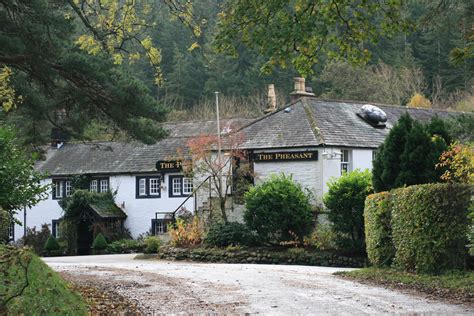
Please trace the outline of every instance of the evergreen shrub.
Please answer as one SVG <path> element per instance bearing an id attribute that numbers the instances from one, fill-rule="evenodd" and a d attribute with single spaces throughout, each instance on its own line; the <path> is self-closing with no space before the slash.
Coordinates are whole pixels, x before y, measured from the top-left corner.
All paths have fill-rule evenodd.
<path id="1" fill-rule="evenodd" d="M 203 241 L 206 246 L 213 247 L 217 247 L 238 246 L 255 246 L 257 243 L 256 236 L 252 232 L 246 225 L 236 222 L 230 222 L 226 224 L 224 223 L 219 223 L 211 226 Z"/>
<path id="2" fill-rule="evenodd" d="M 251 188 L 244 196 L 246 209 L 244 213 L 244 220 L 246 224 L 250 229 L 255 231 L 262 242 L 280 242 L 294 239 L 295 235 L 302 240 L 306 236 L 310 233 L 313 225 L 313 219 L 312 208 L 310 202 L 310 194 L 304 190 L 300 184 L 295 183 L 291 177 L 283 174 L 272 176 L 269 180 L 257 186 Z"/>
<path id="3" fill-rule="evenodd" d="M 47 240 L 44 246 L 44 250 L 49 251 L 47 252 L 56 251 L 60 249 L 60 246 L 58 242 L 54 236 L 50 235 Z"/>
<path id="4" fill-rule="evenodd" d="M 366 249 L 369 260 L 371 264 L 379 267 L 384 266 L 390 266 L 395 255 L 395 249 L 392 240 L 391 221 L 392 199 L 390 192 L 380 192 L 382 193 L 373 194 L 368 196 L 365 201 L 364 216 Z"/>
<path id="5" fill-rule="evenodd" d="M 92 249 L 93 247 L 94 251 L 96 250 L 100 251 L 106 249 L 108 245 L 108 244 L 103 234 L 99 233 L 96 237 L 93 242 Z"/>
<path id="6" fill-rule="evenodd" d="M 132 239 L 120 239 L 122 240 L 117 240 L 112 242 L 108 244 L 107 248 L 107 252 L 110 253 L 118 254 L 123 253 L 135 253 L 143 251 L 144 245 L 143 241 L 136 240 Z"/>
<path id="7" fill-rule="evenodd" d="M 350 250 L 358 252 L 365 251 L 364 238 L 364 220 L 363 216 L 365 199 L 368 195 L 372 193 L 371 174 L 368 170 L 363 171 L 355 170 L 329 182 L 329 191 L 324 195 L 323 200 L 325 205 L 329 211 L 328 218 L 331 223 L 336 236 L 336 243 L 339 248 L 343 250 Z"/>
<path id="8" fill-rule="evenodd" d="M 393 241 L 396 251 L 394 261 L 395 265 L 407 271 L 413 271 L 419 273 L 438 273 L 452 269 L 465 268 L 468 225 L 469 227 L 468 208 L 474 191 L 472 186 L 465 184 L 426 184 L 424 185 L 416 185 L 392 191 L 393 199 L 392 218 L 391 223 L 392 227 Z"/>
<path id="9" fill-rule="evenodd" d="M 157 253 L 159 250 L 162 244 L 162 242 L 160 238 L 156 236 L 149 236 L 144 239 L 144 246 L 145 244 L 144 252 L 148 254 Z"/>

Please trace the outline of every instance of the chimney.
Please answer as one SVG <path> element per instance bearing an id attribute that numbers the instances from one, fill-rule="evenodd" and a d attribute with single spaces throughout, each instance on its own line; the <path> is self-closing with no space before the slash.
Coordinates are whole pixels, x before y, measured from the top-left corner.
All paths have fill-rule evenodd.
<path id="1" fill-rule="evenodd" d="M 264 113 L 270 113 L 275 111 L 277 107 L 276 100 L 276 96 L 274 84 L 269 84 L 268 87 L 268 97 L 267 102 L 268 108 L 264 110 Z"/>
<path id="2" fill-rule="evenodd" d="M 69 139 L 69 136 L 60 129 L 56 127 L 53 127 L 51 130 L 51 146 L 58 149 L 62 147 Z"/>
<path id="3" fill-rule="evenodd" d="M 314 92 L 313 94 L 312 92 L 312 88 L 310 87 L 307 88 L 305 85 L 305 78 L 299 77 L 295 77 L 294 80 L 294 91 L 290 93 L 291 99 L 291 101 L 294 101 L 302 97 L 309 96 L 315 96 Z"/>

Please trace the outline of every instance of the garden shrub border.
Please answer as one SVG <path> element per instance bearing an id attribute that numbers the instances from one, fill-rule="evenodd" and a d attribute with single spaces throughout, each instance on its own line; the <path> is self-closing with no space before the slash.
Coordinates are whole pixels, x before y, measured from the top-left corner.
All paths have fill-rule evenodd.
<path id="1" fill-rule="evenodd" d="M 156 256 L 156 258 L 168 260 L 185 260 L 201 262 L 235 263 L 274 264 L 298 265 L 337 267 L 349 267 L 358 268 L 367 266 L 367 258 L 358 256 L 346 256 L 335 252 L 327 251 L 308 251 L 302 248 L 283 249 L 278 251 L 265 248 L 243 249 L 198 248 L 186 248 L 162 247 Z M 137 256 L 136 259 L 142 259 L 149 258 L 149 256 Z"/>

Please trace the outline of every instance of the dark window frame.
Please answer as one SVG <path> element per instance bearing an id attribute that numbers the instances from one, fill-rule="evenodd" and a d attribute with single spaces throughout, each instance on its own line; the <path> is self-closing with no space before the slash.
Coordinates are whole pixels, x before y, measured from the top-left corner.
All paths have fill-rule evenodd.
<path id="1" fill-rule="evenodd" d="M 192 191 L 189 193 L 184 193 L 184 179 L 192 179 L 187 177 L 186 177 L 183 175 L 170 175 L 168 180 L 169 184 L 168 193 L 170 198 L 173 198 L 186 197 L 193 193 L 192 192 Z M 174 194 L 173 189 L 173 180 L 180 178 L 181 180 L 180 194 Z M 194 191 L 194 186 L 193 189 Z"/>
<path id="2" fill-rule="evenodd" d="M 66 197 L 71 195 L 73 193 L 74 189 L 72 186 L 72 183 L 70 178 L 53 178 L 52 181 L 53 186 L 52 187 L 52 199 L 55 200 L 60 200 Z M 71 182 L 71 188 L 69 193 L 71 194 L 67 195 L 66 194 L 66 184 L 67 182 Z M 61 187 L 61 196 L 58 197 L 56 194 L 56 187 L 59 183 Z"/>
<path id="3" fill-rule="evenodd" d="M 144 176 L 136 176 L 136 191 L 135 189 L 136 195 L 136 199 L 144 199 L 157 198 L 161 198 L 161 184 L 162 178 L 161 180 L 161 175 L 146 175 Z M 150 194 L 150 179 L 158 179 L 159 187 L 159 189 L 158 194 Z M 140 180 L 143 180 L 141 179 L 145 179 L 145 193 L 144 195 L 140 195 L 139 188 L 140 184 Z"/>
<path id="4" fill-rule="evenodd" d="M 57 231 L 57 226 L 59 226 L 61 221 L 62 220 L 57 219 L 53 219 L 52 222 L 51 230 L 52 234 L 52 237 L 53 235 L 56 239 L 57 238 L 61 236 L 58 236 Z"/>
<path id="5" fill-rule="evenodd" d="M 167 227 L 171 220 L 167 219 L 152 219 L 151 222 L 151 233 L 154 237 L 155 236 L 168 233 Z M 157 233 L 156 229 L 156 225 L 157 221 L 163 224 L 163 232 Z"/>
<path id="6" fill-rule="evenodd" d="M 14 241 L 15 239 L 15 222 L 13 221 L 11 221 L 9 226 L 7 230 L 8 235 L 7 237 L 9 242 Z"/>
<path id="7" fill-rule="evenodd" d="M 105 193 L 111 191 L 110 188 L 110 178 L 108 177 L 93 177 L 90 179 L 89 186 L 89 191 L 92 192 L 101 193 Z M 97 182 L 97 191 L 91 191 L 91 184 L 95 179 Z M 107 181 L 107 188 L 109 188 L 105 191 L 102 191 L 101 186 L 101 181 Z"/>

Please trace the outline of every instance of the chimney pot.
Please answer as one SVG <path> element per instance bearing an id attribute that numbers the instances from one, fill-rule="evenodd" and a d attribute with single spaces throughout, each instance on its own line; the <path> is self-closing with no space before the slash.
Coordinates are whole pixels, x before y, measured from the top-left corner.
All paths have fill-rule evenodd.
<path id="1" fill-rule="evenodd" d="M 267 104 L 268 102 L 268 107 L 265 111 L 264 109 L 264 113 L 268 113 L 273 112 L 275 111 L 277 107 L 276 100 L 276 96 L 274 84 L 269 84 L 268 87 L 268 99 Z"/>
<path id="2" fill-rule="evenodd" d="M 291 100 L 293 101 L 305 96 L 314 96 L 314 93 L 312 93 L 312 88 L 308 87 L 309 89 L 306 88 L 305 83 L 305 78 L 301 77 L 295 77 L 294 80 L 294 91 L 290 94 L 291 96 Z"/>

